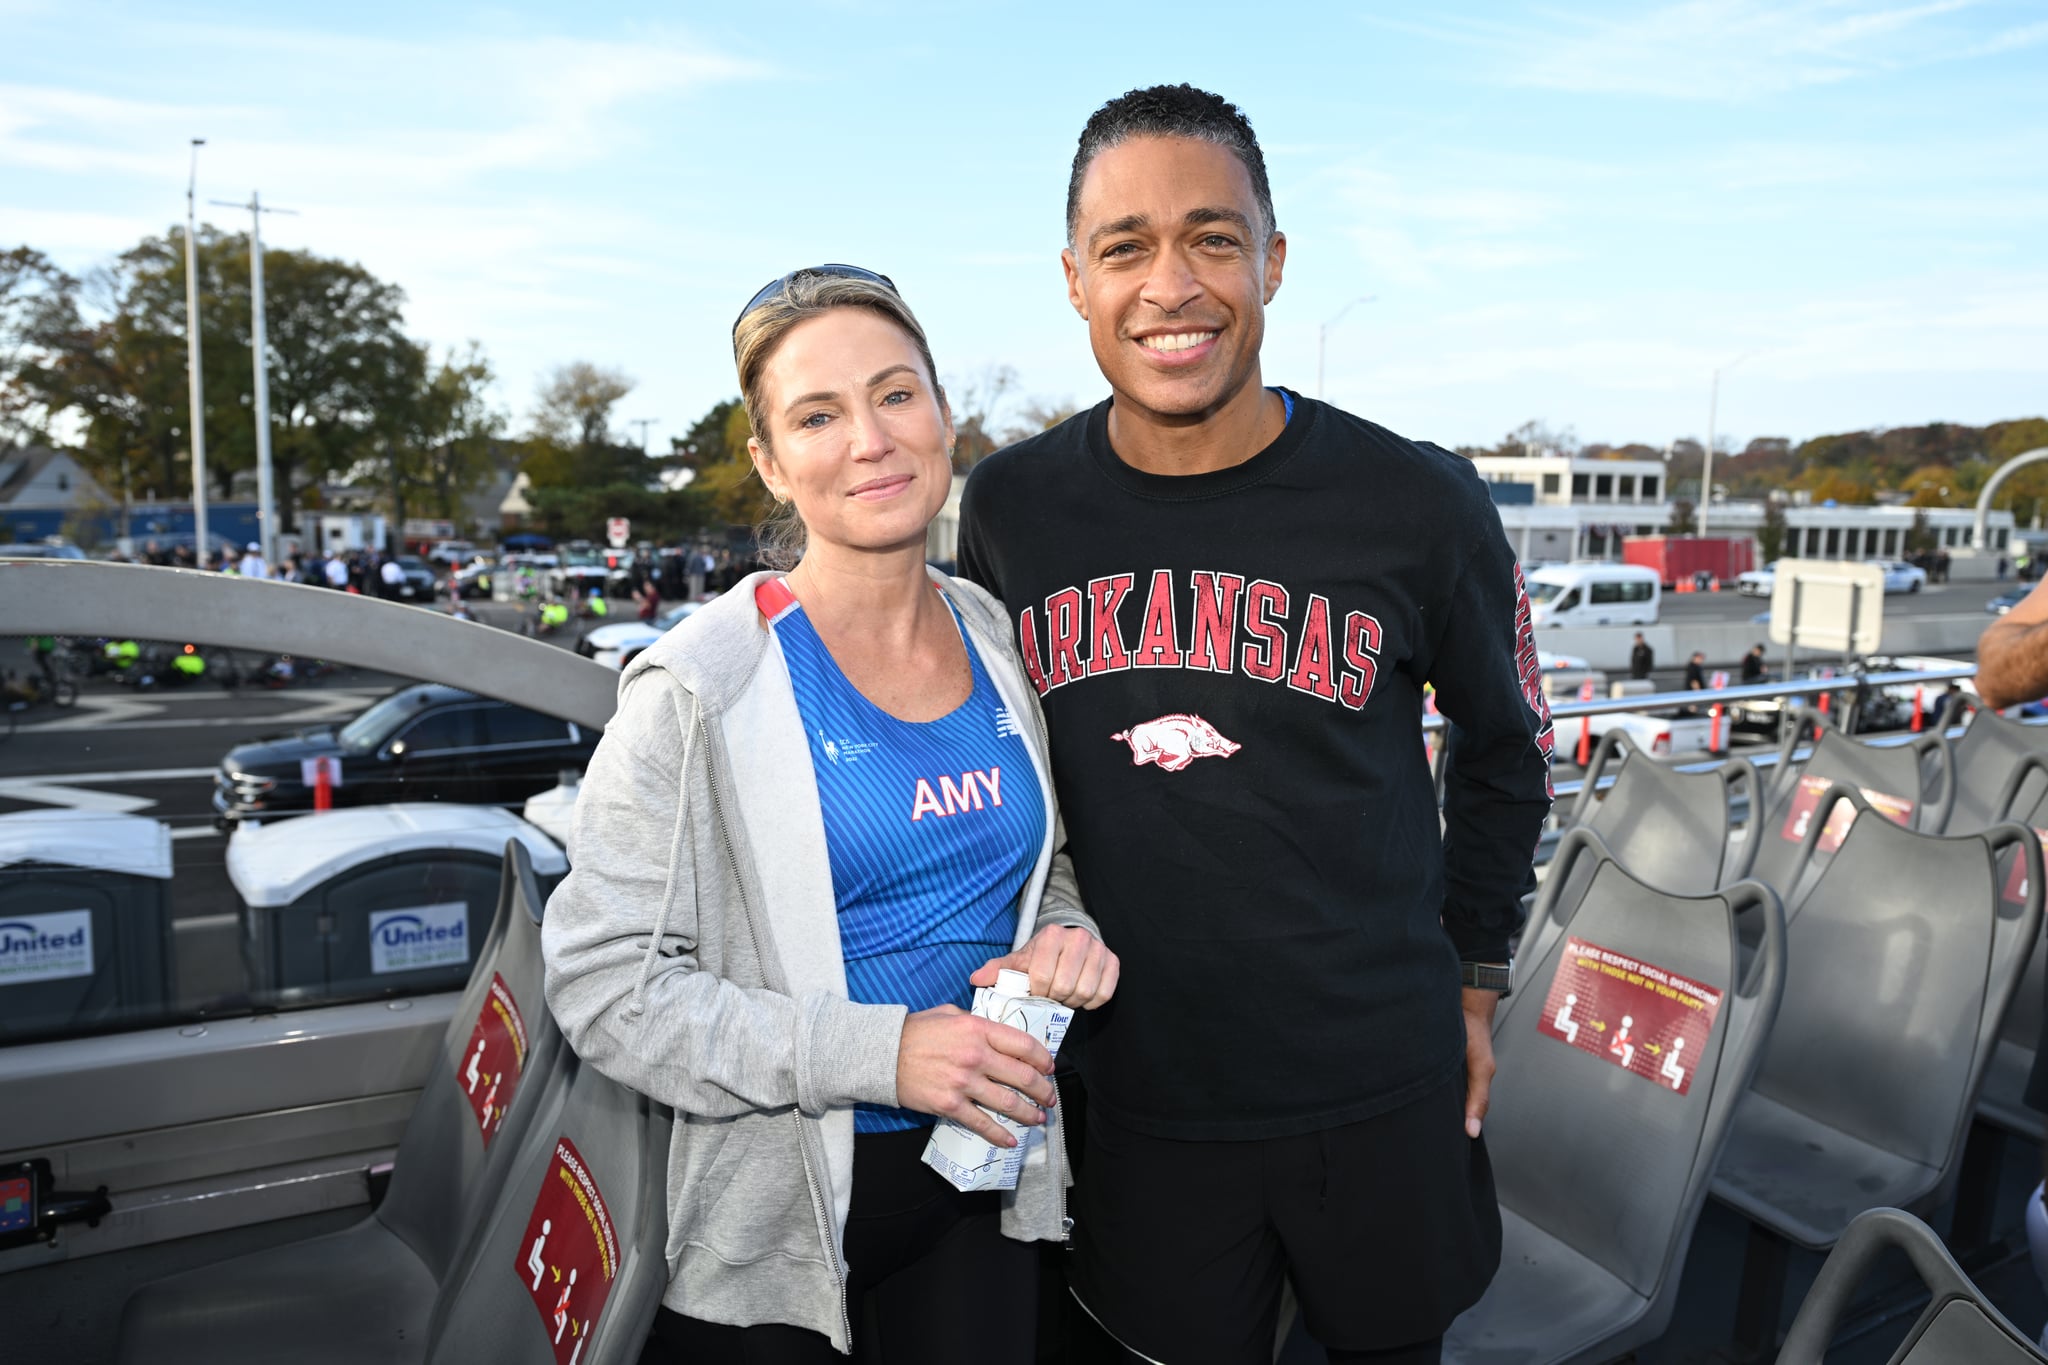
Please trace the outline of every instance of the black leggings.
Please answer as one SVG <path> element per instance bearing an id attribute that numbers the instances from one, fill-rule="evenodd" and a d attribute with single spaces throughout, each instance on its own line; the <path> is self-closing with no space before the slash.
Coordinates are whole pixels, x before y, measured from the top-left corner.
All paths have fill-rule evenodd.
<path id="1" fill-rule="evenodd" d="M 852 1316 L 854 1359 L 869 1365 L 953 1365 L 970 1356 L 984 1365 L 1030 1365 L 1034 1357 L 1037 1295 L 1037 1253 L 1031 1245 L 1005 1238 L 999 1228 L 999 1194 L 961 1195 L 920 1160 L 930 1130 L 860 1135 L 855 1140 L 854 1180 L 845 1237 L 848 1312 Z M 846 1359 L 818 1332 L 781 1323 L 739 1327 L 704 1322 L 661 1308 L 640 1365 L 844 1365 Z"/>
<path id="2" fill-rule="evenodd" d="M 1363 1351 L 1325 1350 L 1330 1365 L 1438 1365 L 1442 1357 L 1443 1338 L 1439 1336 L 1428 1341 L 1390 1349 Z"/>

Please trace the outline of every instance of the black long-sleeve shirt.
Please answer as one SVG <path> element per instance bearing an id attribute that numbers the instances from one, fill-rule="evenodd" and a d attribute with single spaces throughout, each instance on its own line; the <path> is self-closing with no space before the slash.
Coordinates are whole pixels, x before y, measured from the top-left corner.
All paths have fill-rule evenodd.
<path id="1" fill-rule="evenodd" d="M 1092 1102 L 1139 1131 L 1184 1138 L 1255 1138 L 1313 1131 L 1386 1112 L 1440 1084 L 1463 1063 L 1458 960 L 1505 961 L 1549 797 L 1550 722 L 1519 572 L 1485 488 L 1468 462 L 1317 402 L 1295 397 L 1290 425 L 1270 446 L 1230 469 L 1182 477 L 1148 475 L 1118 460 L 1107 441 L 1108 402 L 980 463 L 961 504 L 960 570 L 1005 600 L 1049 722 L 1054 772 L 1081 890 L 1124 968 L 1116 1000 L 1089 1020 L 1081 1062 Z M 1426 683 L 1457 730 L 1441 826 L 1421 730 Z"/>

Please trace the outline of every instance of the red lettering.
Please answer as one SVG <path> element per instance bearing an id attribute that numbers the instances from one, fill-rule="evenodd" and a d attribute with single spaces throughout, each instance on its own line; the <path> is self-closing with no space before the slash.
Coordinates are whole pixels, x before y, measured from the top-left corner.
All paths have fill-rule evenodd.
<path id="1" fill-rule="evenodd" d="M 1047 690 L 1047 681 L 1041 659 L 1035 609 L 1028 606 L 1019 614 L 1018 626 L 1021 656 L 1027 674 L 1038 693 L 1042 696 Z"/>
<path id="2" fill-rule="evenodd" d="M 1137 667 L 1180 667 L 1183 657 L 1177 646 L 1177 626 L 1172 578 L 1167 570 L 1156 570 L 1153 575 L 1134 661 Z"/>
<path id="3" fill-rule="evenodd" d="M 1221 673 L 1230 671 L 1234 643 L 1238 600 L 1244 586 L 1243 577 L 1195 570 L 1190 576 L 1194 594 L 1194 619 L 1186 666 Z"/>
<path id="4" fill-rule="evenodd" d="M 1297 651 L 1294 667 L 1288 682 L 1290 688 L 1331 700 L 1336 698 L 1336 686 L 1333 676 L 1333 649 L 1330 632 L 1328 599 L 1312 592 Z"/>
<path id="5" fill-rule="evenodd" d="M 1081 594 L 1070 586 L 1048 597 L 1046 604 L 1051 663 L 1047 678 L 1047 691 L 1054 689 L 1085 676 L 1085 667 L 1078 649 L 1082 608 Z"/>
<path id="6" fill-rule="evenodd" d="M 1122 642 L 1116 616 L 1122 602 L 1134 585 L 1134 577 L 1128 573 L 1090 580 L 1089 586 L 1092 648 L 1087 668 L 1088 675 L 1127 669 L 1132 665 Z"/>
<path id="7" fill-rule="evenodd" d="M 1370 698 L 1376 682 L 1377 654 L 1381 645 L 1381 627 L 1374 617 L 1354 611 L 1346 617 L 1344 656 L 1352 671 L 1345 674 L 1339 685 L 1339 700 L 1349 709 L 1360 710 Z"/>
<path id="8" fill-rule="evenodd" d="M 1285 660 L 1286 635 L 1281 624 L 1288 611 L 1288 592 L 1280 585 L 1261 580 L 1252 583 L 1246 591 L 1245 632 L 1254 638 L 1242 648 L 1240 668 L 1247 676 L 1268 682 L 1280 680 L 1286 669 Z M 1269 610 L 1278 620 L 1271 619 L 1267 614 Z"/>

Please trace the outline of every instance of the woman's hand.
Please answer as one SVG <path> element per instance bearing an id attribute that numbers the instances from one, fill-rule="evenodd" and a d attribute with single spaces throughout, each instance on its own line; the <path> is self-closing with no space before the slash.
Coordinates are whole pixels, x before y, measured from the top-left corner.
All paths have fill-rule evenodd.
<path id="1" fill-rule="evenodd" d="M 1041 1124 L 1055 1098 L 1052 1057 L 1037 1040 L 1020 1029 L 976 1016 L 950 1004 L 908 1015 L 901 1037 L 897 1070 L 897 1099 L 900 1106 L 956 1121 L 998 1146 L 1015 1147 L 1017 1140 L 976 1105 L 1026 1125 Z"/>
<path id="2" fill-rule="evenodd" d="M 1108 1002 L 1114 994 L 1120 971 L 1119 958 L 1088 930 L 1075 926 L 1049 925 L 1039 930 L 1023 948 L 989 962 L 970 976 L 970 985 L 994 986 L 999 970 L 1017 970 L 1030 975 L 1032 994 L 1082 1009 L 1095 1009 Z"/>

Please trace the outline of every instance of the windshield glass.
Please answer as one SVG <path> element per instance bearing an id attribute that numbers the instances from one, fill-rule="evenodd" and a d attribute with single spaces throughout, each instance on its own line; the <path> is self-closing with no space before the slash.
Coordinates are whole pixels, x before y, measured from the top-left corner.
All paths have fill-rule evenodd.
<path id="1" fill-rule="evenodd" d="M 1538 580 L 1530 581 L 1527 585 L 1527 591 L 1532 601 L 1538 604 L 1549 604 L 1569 588 L 1567 584 Z"/>
<path id="2" fill-rule="evenodd" d="M 595 566 L 600 563 L 596 552 L 571 550 L 563 555 L 562 563 L 566 566 L 573 567 Z"/>
<path id="3" fill-rule="evenodd" d="M 421 693 L 410 688 L 382 699 L 344 726 L 338 733 L 339 740 L 346 748 L 367 751 L 380 745 L 406 720 L 418 712 L 424 699 Z"/>

